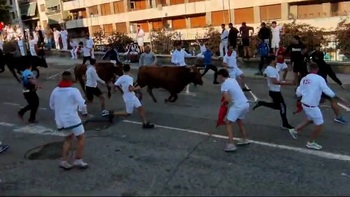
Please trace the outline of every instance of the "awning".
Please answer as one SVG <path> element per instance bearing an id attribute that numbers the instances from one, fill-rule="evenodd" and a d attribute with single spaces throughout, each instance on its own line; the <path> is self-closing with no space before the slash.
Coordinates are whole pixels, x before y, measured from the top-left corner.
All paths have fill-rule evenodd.
<path id="1" fill-rule="evenodd" d="M 21 12 L 21 16 L 23 16 L 32 17 L 36 15 L 37 3 L 35 2 L 34 2 L 27 4 L 23 5 L 22 4 L 20 8 Z"/>
<path id="2" fill-rule="evenodd" d="M 45 4 L 46 8 L 52 8 L 60 5 L 60 0 L 45 0 Z"/>

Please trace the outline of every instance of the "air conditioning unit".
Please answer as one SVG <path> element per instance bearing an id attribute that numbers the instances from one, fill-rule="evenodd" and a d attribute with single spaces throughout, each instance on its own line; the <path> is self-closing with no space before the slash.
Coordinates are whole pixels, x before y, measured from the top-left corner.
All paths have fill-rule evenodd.
<path id="1" fill-rule="evenodd" d="M 130 9 L 135 9 L 136 7 L 136 3 L 133 1 L 131 1 L 130 4 Z"/>

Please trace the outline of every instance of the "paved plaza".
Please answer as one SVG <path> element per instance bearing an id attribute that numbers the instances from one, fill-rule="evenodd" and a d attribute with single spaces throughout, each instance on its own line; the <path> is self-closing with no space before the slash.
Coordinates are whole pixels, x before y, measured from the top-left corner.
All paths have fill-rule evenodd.
<path id="1" fill-rule="evenodd" d="M 278 112 L 262 107 L 249 113 L 246 119 L 246 125 L 249 137 L 253 141 L 249 146 L 241 147 L 234 153 L 227 153 L 223 151 L 226 140 L 226 133 L 224 127 L 215 128 L 220 99 L 220 85 L 213 85 L 211 71 L 205 76 L 203 86 L 190 86 L 190 95 L 182 93 L 176 103 L 166 104 L 161 101 L 169 95 L 165 90 L 154 90 L 158 103 L 154 103 L 144 89 L 142 102 L 146 109 L 150 121 L 156 123 L 156 128 L 152 130 L 143 130 L 137 113 L 126 119 L 117 119 L 111 127 L 104 122 L 95 122 L 86 124 L 87 136 L 84 160 L 91 166 L 85 171 L 75 169 L 66 172 L 58 168 L 61 146 L 63 139 L 54 132 L 55 126 L 53 114 L 48 105 L 50 93 L 57 84 L 63 71 L 72 69 L 77 61 L 62 58 L 48 57 L 49 68 L 41 70 L 39 81 L 43 88 L 37 91 L 40 98 L 40 108 L 38 114 L 39 125 L 28 125 L 17 119 L 16 113 L 21 106 L 26 104 L 21 91 L 21 85 L 7 72 L 0 74 L 0 84 L 2 92 L 0 99 L 0 141 L 10 145 L 10 149 L 0 155 L 0 195 L 111 195 L 115 196 L 130 195 L 259 195 L 350 195 L 350 178 L 341 174 L 350 170 L 350 126 L 333 122 L 333 113 L 326 102 L 322 107 L 325 119 L 325 125 L 318 141 L 324 148 L 320 151 L 309 150 L 305 146 L 313 127 L 307 128 L 297 140 L 293 139 L 286 130 L 280 130 L 281 121 Z M 254 101 L 254 97 L 264 100 L 269 100 L 265 78 L 254 76 L 255 69 L 243 69 L 247 76 L 247 83 L 252 92 L 245 93 L 249 99 Z M 303 114 L 292 115 L 295 107 L 294 87 L 285 87 L 282 92 L 286 100 L 290 122 L 294 127 L 304 118 Z M 107 101 L 108 108 L 115 110 L 124 110 L 124 104 L 120 92 L 113 92 L 111 99 Z M 350 101 L 349 84 L 346 91 L 334 84 L 331 84 L 333 91 Z M 99 104 L 97 99 L 88 109 L 91 114 L 99 115 Z M 349 120 L 349 108 L 343 107 L 344 118 Z M 348 75 L 341 75 L 342 80 L 348 80 Z M 131 70 L 136 74 L 137 70 Z"/>

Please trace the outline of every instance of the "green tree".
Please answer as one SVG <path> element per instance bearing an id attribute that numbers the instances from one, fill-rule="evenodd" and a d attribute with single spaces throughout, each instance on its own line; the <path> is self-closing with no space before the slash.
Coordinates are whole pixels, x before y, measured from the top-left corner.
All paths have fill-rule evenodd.
<path id="1" fill-rule="evenodd" d="M 350 22 L 350 18 L 347 18 L 338 23 L 336 30 L 336 35 L 337 43 L 338 41 L 337 48 L 341 51 L 339 52 L 343 54 L 348 58 L 350 58 Z"/>
<path id="2" fill-rule="evenodd" d="M 0 21 L 4 22 L 5 24 L 9 23 L 11 19 L 10 16 L 10 8 L 7 4 L 7 0 L 0 0 Z"/>
<path id="3" fill-rule="evenodd" d="M 211 25 L 207 25 L 205 28 L 205 31 L 204 38 L 210 49 L 212 50 L 213 54 L 217 54 L 219 51 L 221 39 L 221 33 L 216 29 L 212 26 Z"/>
<path id="4" fill-rule="evenodd" d="M 170 54 L 170 52 L 173 48 L 175 42 L 180 40 L 181 36 L 180 33 L 175 31 L 169 30 L 167 28 L 163 28 L 163 29 L 155 31 L 151 31 L 150 33 L 150 37 L 152 49 L 153 52 L 160 54 Z"/>

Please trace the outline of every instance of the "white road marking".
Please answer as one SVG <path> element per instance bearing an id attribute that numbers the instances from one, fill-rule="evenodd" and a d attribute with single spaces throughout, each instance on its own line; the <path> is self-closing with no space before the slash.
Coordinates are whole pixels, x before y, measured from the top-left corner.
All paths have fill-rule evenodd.
<path id="1" fill-rule="evenodd" d="M 13 127 L 14 125 L 15 124 L 4 122 L 0 122 L 0 126 L 2 126 Z"/>
<path id="2" fill-rule="evenodd" d="M 31 124 L 33 125 L 29 125 L 21 127 L 14 129 L 14 132 L 26 133 L 31 134 L 48 135 L 62 136 L 66 136 L 63 133 L 53 129 L 39 125 L 37 125 Z"/>
<path id="3" fill-rule="evenodd" d="M 24 107 L 24 106 L 17 103 L 3 102 L 4 105 L 7 105 L 20 107 Z M 43 110 L 47 110 L 47 108 L 40 107 L 37 109 Z"/>
<path id="4" fill-rule="evenodd" d="M 348 112 L 350 111 L 350 108 L 340 103 L 337 104 Z"/>
<path id="5" fill-rule="evenodd" d="M 253 98 L 255 102 L 258 101 L 258 97 L 251 91 L 249 91 L 249 92 Z M 246 84 L 245 83 L 245 88 L 250 89 Z"/>
<path id="6" fill-rule="evenodd" d="M 60 72 L 51 76 L 47 77 L 47 79 L 53 79 L 62 74 L 62 72 Z M 75 67 L 75 66 L 66 70 L 64 71 L 70 71 L 74 69 Z"/>
<path id="7" fill-rule="evenodd" d="M 251 140 L 250 141 L 250 142 L 256 144 L 273 148 L 285 150 L 293 151 L 305 154 L 317 156 L 323 158 L 337 160 L 345 161 L 350 162 L 350 157 L 349 155 L 345 155 L 333 153 L 322 151 L 317 151 L 309 149 L 293 147 L 289 146 L 270 143 Z M 155 127 L 171 130 L 181 131 L 200 135 L 209 136 L 222 139 L 227 139 L 227 137 L 225 136 L 214 134 L 210 134 L 206 132 L 197 131 L 195 130 L 185 129 L 173 127 L 158 125 Z M 122 121 L 126 123 L 142 125 L 142 123 L 140 122 L 132 121 L 128 120 L 124 120 Z M 235 140 L 239 140 L 239 138 L 234 138 Z"/>

